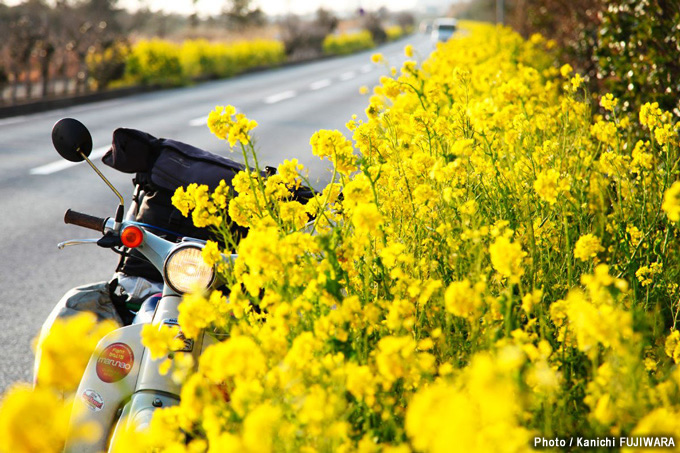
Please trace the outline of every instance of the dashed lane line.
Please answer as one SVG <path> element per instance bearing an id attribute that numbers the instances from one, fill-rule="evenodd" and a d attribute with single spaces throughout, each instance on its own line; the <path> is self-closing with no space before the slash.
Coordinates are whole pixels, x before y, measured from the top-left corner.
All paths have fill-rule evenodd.
<path id="1" fill-rule="evenodd" d="M 317 81 L 310 84 L 309 89 L 313 91 L 321 89 L 330 86 L 333 82 L 329 79 L 323 79 L 318 81 Z"/>
<path id="2" fill-rule="evenodd" d="M 65 160 L 60 160 L 39 167 L 33 168 L 28 172 L 32 175 L 49 175 L 72 167 L 80 164 L 83 162 L 73 162 Z M 100 158 L 110 149 L 110 144 L 93 150 L 89 157 L 92 160 Z"/>
<path id="3" fill-rule="evenodd" d="M 262 100 L 266 104 L 274 104 L 294 97 L 299 94 L 293 90 L 288 90 L 267 97 Z M 309 85 L 309 91 L 315 91 L 328 87 L 332 85 L 332 79 L 326 78 L 314 82 Z M 189 121 L 189 126 L 193 127 L 204 126 L 207 122 L 208 116 L 202 116 Z M 349 71 L 339 75 L 338 78 L 341 81 L 347 81 L 357 77 L 357 71 Z M 372 65 L 368 64 L 363 66 L 359 70 L 359 72 L 364 74 L 370 72 L 374 69 Z"/>
<path id="4" fill-rule="evenodd" d="M 264 98 L 263 102 L 266 104 L 272 104 L 280 102 L 284 100 L 292 98 L 296 96 L 298 92 L 291 90 L 281 92 Z"/>
<path id="5" fill-rule="evenodd" d="M 201 116 L 203 117 L 196 118 L 189 121 L 189 126 L 195 127 L 200 126 L 204 126 L 207 124 L 208 116 Z"/>
<path id="6" fill-rule="evenodd" d="M 344 73 L 339 76 L 339 80 L 344 81 L 350 80 L 356 77 L 356 72 L 353 71 L 349 71 Z"/>

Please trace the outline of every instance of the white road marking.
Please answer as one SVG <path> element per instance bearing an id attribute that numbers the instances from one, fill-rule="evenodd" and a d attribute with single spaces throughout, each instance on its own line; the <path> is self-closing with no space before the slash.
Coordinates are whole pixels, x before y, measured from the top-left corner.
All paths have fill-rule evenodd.
<path id="1" fill-rule="evenodd" d="M 362 66 L 360 70 L 362 74 L 363 73 L 367 73 L 372 71 L 373 69 L 373 65 L 369 64 L 365 64 L 367 65 Z"/>
<path id="2" fill-rule="evenodd" d="M 72 167 L 80 164 L 83 162 L 73 162 L 65 160 L 60 160 L 38 167 L 31 169 L 29 173 L 32 175 L 47 175 L 55 173 Z M 89 157 L 92 160 L 100 158 L 110 149 L 110 144 L 93 150 Z"/>
<path id="3" fill-rule="evenodd" d="M 206 126 L 207 124 L 208 116 L 204 116 L 202 117 L 196 118 L 189 121 L 189 126 L 193 127 L 202 126 Z"/>
<path id="4" fill-rule="evenodd" d="M 28 120 L 27 116 L 19 116 L 17 117 L 13 117 L 4 119 L 0 119 L 0 126 L 3 126 L 22 122 Z"/>
<path id="5" fill-rule="evenodd" d="M 342 81 L 346 81 L 356 77 L 356 73 L 353 71 L 348 71 L 350 72 L 346 72 L 340 75 L 339 78 Z"/>
<path id="6" fill-rule="evenodd" d="M 288 90 L 277 94 L 266 97 L 263 101 L 264 103 L 269 104 L 273 104 L 296 96 L 297 94 L 296 92 L 292 90 Z"/>
<path id="7" fill-rule="evenodd" d="M 330 79 L 324 79 L 314 82 L 309 86 L 310 90 L 317 90 L 330 86 L 332 82 Z"/>

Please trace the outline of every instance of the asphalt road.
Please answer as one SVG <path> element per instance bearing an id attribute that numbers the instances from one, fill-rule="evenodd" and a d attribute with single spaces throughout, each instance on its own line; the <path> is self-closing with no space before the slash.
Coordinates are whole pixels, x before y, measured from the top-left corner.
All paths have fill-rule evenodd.
<path id="1" fill-rule="evenodd" d="M 75 286 L 109 279 L 117 262 L 117 254 L 89 245 L 57 250 L 56 244 L 67 239 L 96 237 L 87 230 L 62 224 L 63 214 L 67 208 L 103 217 L 112 216 L 117 203 L 114 195 L 86 164 L 64 165 L 50 143 L 52 125 L 62 117 L 74 117 L 83 122 L 92 133 L 96 163 L 110 143 L 112 131 L 118 127 L 141 129 L 155 136 L 176 139 L 237 160 L 241 155 L 228 152 L 228 145 L 212 136 L 205 124 L 206 115 L 217 105 L 231 104 L 260 124 L 254 131 L 261 164 L 276 166 L 285 159 L 297 158 L 309 169 L 312 181 L 319 188 L 331 178 L 327 165 L 312 155 L 308 139 L 318 129 L 336 129 L 347 132 L 344 125 L 356 112 L 362 119 L 369 99 L 359 94 L 359 86 L 373 87 L 389 68 L 370 63 L 370 54 L 382 52 L 390 63 L 398 67 L 404 61 L 403 48 L 408 43 L 414 44 L 418 58 L 423 59 L 432 49 L 426 36 L 416 35 L 372 51 L 300 65 L 284 67 L 189 87 L 156 92 L 49 112 L 0 120 L 0 316 L 0 394 L 15 381 L 30 381 L 33 358 L 31 343 L 48 313 L 66 291 Z M 100 169 L 127 198 L 131 195 L 131 177 L 101 165 Z"/>

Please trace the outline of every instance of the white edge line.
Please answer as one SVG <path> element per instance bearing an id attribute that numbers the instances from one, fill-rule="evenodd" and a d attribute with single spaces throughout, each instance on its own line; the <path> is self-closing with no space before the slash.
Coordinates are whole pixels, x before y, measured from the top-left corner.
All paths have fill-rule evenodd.
<path id="1" fill-rule="evenodd" d="M 64 160 L 60 160 L 38 167 L 31 169 L 29 173 L 32 175 L 48 175 L 67 169 L 82 163 L 83 162 L 72 162 Z M 91 160 L 101 158 L 110 148 L 110 144 L 93 150 L 89 157 Z"/>
<path id="2" fill-rule="evenodd" d="M 295 91 L 291 90 L 287 91 L 285 91 L 277 94 L 266 97 L 263 101 L 264 103 L 269 104 L 273 104 L 293 97 L 297 94 Z"/>
<path id="3" fill-rule="evenodd" d="M 189 126 L 194 127 L 207 125 L 208 116 L 204 116 L 202 117 L 196 118 L 189 121 Z"/>
<path id="4" fill-rule="evenodd" d="M 333 82 L 329 79 L 323 79 L 318 81 L 317 81 L 310 84 L 310 87 L 309 85 L 310 90 L 316 90 L 324 88 L 330 86 Z"/>

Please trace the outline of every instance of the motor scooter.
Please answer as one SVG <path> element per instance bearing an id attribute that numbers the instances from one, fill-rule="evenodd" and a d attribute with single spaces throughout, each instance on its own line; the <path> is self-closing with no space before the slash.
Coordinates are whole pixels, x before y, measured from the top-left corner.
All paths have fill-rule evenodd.
<path id="1" fill-rule="evenodd" d="M 141 341 L 141 332 L 144 324 L 178 326 L 178 307 L 184 293 L 198 289 L 208 289 L 216 285 L 216 270 L 202 261 L 201 250 L 206 242 L 185 236 L 180 242 L 168 240 L 158 233 L 155 226 L 135 221 L 130 209 L 126 215 L 123 197 L 88 158 L 92 149 L 92 138 L 87 128 L 76 119 L 65 118 L 56 123 L 52 132 L 53 145 L 62 157 L 73 162 L 86 161 L 119 198 L 120 203 L 113 217 L 102 218 L 70 210 L 65 213 L 64 222 L 96 231 L 101 234 L 100 238 L 65 242 L 58 247 L 95 243 L 102 247 L 114 249 L 123 248 L 139 253 L 159 272 L 163 280 L 159 286 L 160 294 L 147 297 L 139 311 L 130 322 L 105 336 L 99 343 L 86 368 L 75 396 L 65 452 L 89 452 L 112 451 L 120 434 L 130 430 L 144 430 L 149 425 L 155 409 L 179 404 L 180 386 L 169 377 L 159 371 L 160 360 L 153 360 Z M 204 331 L 195 339 L 185 339 L 180 330 L 178 335 L 182 346 L 174 351 L 192 354 L 195 364 L 204 349 L 217 341 Z M 85 423 L 95 423 L 99 429 L 95 442 L 78 441 L 76 435 Z M 224 257 L 231 262 L 236 255 Z M 40 350 L 35 358 L 39 362 Z M 173 361 L 174 353 L 167 357 Z"/>

